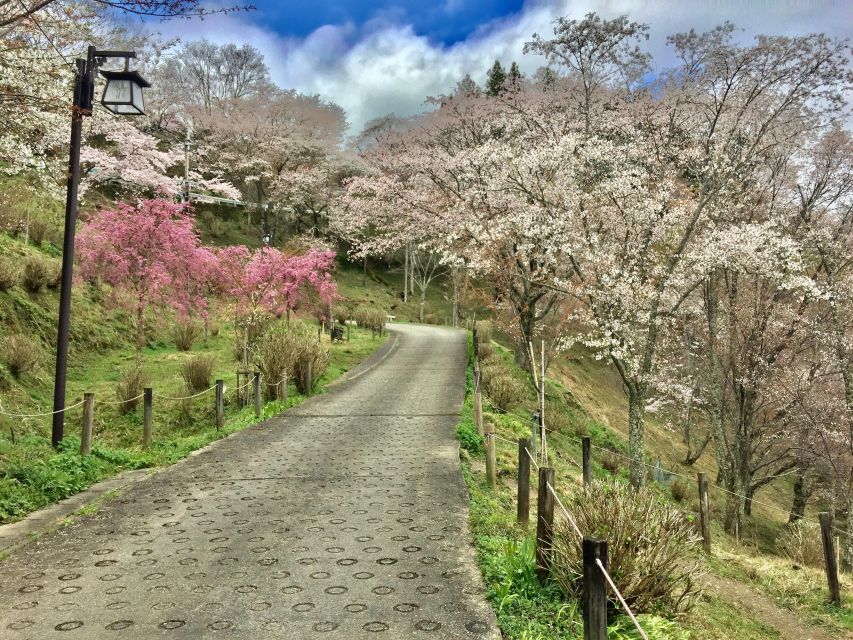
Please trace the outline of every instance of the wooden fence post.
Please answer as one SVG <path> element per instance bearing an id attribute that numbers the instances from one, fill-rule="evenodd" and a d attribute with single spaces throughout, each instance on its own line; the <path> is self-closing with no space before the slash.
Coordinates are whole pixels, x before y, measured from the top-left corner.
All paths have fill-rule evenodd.
<path id="1" fill-rule="evenodd" d="M 279 383 L 278 395 L 282 403 L 286 403 L 288 390 L 287 387 L 287 377 L 286 373 L 283 373 L 282 378 Z"/>
<path id="2" fill-rule="evenodd" d="M 492 490 L 496 490 L 496 445 L 494 435 L 494 425 L 488 422 L 485 427 L 485 431 L 486 467 L 487 478 L 489 485 Z"/>
<path id="3" fill-rule="evenodd" d="M 841 606 L 840 585 L 838 575 L 838 569 L 832 534 L 832 524 L 833 518 L 831 513 L 827 512 L 820 512 L 819 517 L 824 554 L 826 573 L 830 597 L 830 601 L 837 606 Z"/>
<path id="4" fill-rule="evenodd" d="M 218 430 L 222 428 L 224 424 L 224 381 L 220 379 L 215 381 L 215 417 L 216 429 Z"/>
<path id="5" fill-rule="evenodd" d="M 262 402 L 261 373 L 256 371 L 253 378 L 253 388 L 254 398 L 255 416 L 260 417 L 262 413 Z"/>
<path id="6" fill-rule="evenodd" d="M 305 390 L 305 395 L 307 396 L 311 395 L 312 391 L 313 383 L 312 362 L 308 361 L 306 365 L 306 369 L 304 371 L 304 377 L 303 382 Z"/>
<path id="7" fill-rule="evenodd" d="M 474 407 L 473 408 L 475 423 L 478 434 L 483 435 L 484 433 L 483 414 L 481 385 L 481 376 L 479 373 L 475 373 Z"/>
<path id="8" fill-rule="evenodd" d="M 607 543 L 602 540 L 593 539 L 584 537 L 582 545 L 584 582 L 583 597 L 583 616 L 584 640 L 607 640 L 607 586 L 605 578 L 595 560 L 600 560 L 603 566 L 607 569 Z"/>
<path id="9" fill-rule="evenodd" d="M 153 389 L 149 387 L 145 387 L 143 393 L 143 449 L 147 449 L 151 446 L 152 436 Z"/>
<path id="10" fill-rule="evenodd" d="M 699 512 L 700 530 L 703 540 L 703 549 L 706 554 L 711 555 L 710 511 L 707 475 L 703 472 L 698 472 L 698 479 L 699 503 Z"/>
<path id="11" fill-rule="evenodd" d="M 530 484 L 530 458 L 528 454 L 530 443 L 530 438 L 526 438 L 518 440 L 518 483 L 517 506 L 517 522 L 527 528 L 529 522 Z"/>
<path id="12" fill-rule="evenodd" d="M 552 558 L 553 534 L 554 498 L 547 485 L 554 486 L 554 468 L 540 467 L 539 472 L 536 543 L 536 572 L 541 584 L 545 584 L 549 578 Z"/>
<path id="13" fill-rule="evenodd" d="M 80 455 L 89 455 L 91 451 L 92 436 L 94 412 L 94 393 L 84 393 L 83 417 L 80 450 Z"/>
<path id="14" fill-rule="evenodd" d="M 590 486 L 592 481 L 591 462 L 591 437 L 586 436 L 582 438 L 582 462 L 583 484 L 585 488 Z"/>

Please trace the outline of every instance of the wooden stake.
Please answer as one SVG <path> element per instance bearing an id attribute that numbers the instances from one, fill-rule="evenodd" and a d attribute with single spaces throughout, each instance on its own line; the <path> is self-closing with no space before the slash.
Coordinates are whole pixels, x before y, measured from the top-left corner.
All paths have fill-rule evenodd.
<path id="1" fill-rule="evenodd" d="M 553 546 L 553 521 L 555 500 L 547 485 L 554 486 L 554 469 L 540 466 L 539 473 L 537 516 L 536 551 L 536 573 L 541 584 L 546 584 L 550 574 Z"/>
<path id="2" fill-rule="evenodd" d="M 710 511 L 708 488 L 708 480 L 705 472 L 699 472 L 698 477 L 699 505 L 700 529 L 703 540 L 703 549 L 706 554 L 711 555 Z"/>
<path id="3" fill-rule="evenodd" d="M 149 387 L 144 388 L 143 405 L 143 449 L 147 449 L 151 446 L 152 436 L 153 408 L 153 389 Z"/>
<path id="4" fill-rule="evenodd" d="M 591 462 L 591 438 L 586 436 L 582 438 L 582 462 L 583 484 L 585 488 L 590 486 L 592 481 Z"/>
<path id="5" fill-rule="evenodd" d="M 600 560 L 604 567 L 608 567 L 607 550 L 607 545 L 605 541 L 585 537 L 582 544 L 583 556 L 583 575 L 584 579 L 583 600 L 583 616 L 584 640 L 607 640 L 608 636 L 607 627 L 607 586 L 605 578 L 596 560 Z"/>
<path id="6" fill-rule="evenodd" d="M 832 515 L 828 512 L 820 512 L 819 517 L 825 564 L 826 573 L 830 598 L 830 602 L 837 606 L 841 606 L 840 586 L 832 533 Z"/>
<path id="7" fill-rule="evenodd" d="M 94 393 L 84 393 L 83 417 L 80 450 L 80 455 L 89 455 L 91 450 L 94 410 Z"/>
<path id="8" fill-rule="evenodd" d="M 224 423 L 224 381 L 220 379 L 215 381 L 215 417 L 216 429 L 219 430 L 223 427 Z"/>
<path id="9" fill-rule="evenodd" d="M 530 489 L 530 457 L 528 453 L 530 446 L 530 438 L 525 438 L 518 441 L 518 469 L 517 514 L 517 522 L 526 528 L 529 523 Z"/>
<path id="10" fill-rule="evenodd" d="M 262 398 L 261 380 L 262 376 L 261 373 L 256 371 L 253 378 L 253 386 L 254 400 L 255 416 L 259 418 L 262 414 L 263 401 Z"/>
<path id="11" fill-rule="evenodd" d="M 494 434 L 494 425 L 488 422 L 485 426 L 486 471 L 488 483 L 492 490 L 496 490 L 496 450 Z"/>

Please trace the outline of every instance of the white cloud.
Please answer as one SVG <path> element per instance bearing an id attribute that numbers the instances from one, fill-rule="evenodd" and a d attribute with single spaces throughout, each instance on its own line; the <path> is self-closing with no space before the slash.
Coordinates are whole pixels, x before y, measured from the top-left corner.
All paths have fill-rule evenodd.
<path id="1" fill-rule="evenodd" d="M 559 15 L 579 17 L 592 10 L 609 18 L 626 12 L 632 19 L 652 26 L 647 48 L 653 53 L 659 66 L 666 66 L 670 55 L 665 45 L 666 35 L 692 28 L 702 31 L 729 19 L 744 30 L 744 39 L 760 33 L 791 35 L 822 31 L 838 36 L 848 37 L 853 19 L 853 5 L 841 0 L 714 0 L 646 0 L 529 0 L 520 13 L 484 25 L 465 40 L 448 47 L 437 44 L 418 34 L 394 12 L 384 12 L 360 27 L 350 24 L 322 26 L 304 39 L 285 38 L 258 24 L 253 14 L 216 17 L 192 24 L 192 34 L 187 34 L 187 23 L 166 26 L 167 35 L 178 35 L 186 39 L 205 37 L 218 42 L 248 42 L 263 52 L 274 81 L 283 87 L 311 94 L 316 93 L 345 107 L 354 132 L 370 119 L 393 111 L 403 117 L 423 110 L 425 97 L 449 91 L 467 72 L 481 83 L 486 70 L 496 58 L 507 64 L 516 59 L 524 72 L 531 73 L 542 64 L 541 58 L 522 55 L 522 47 L 534 31 L 546 36 L 551 33 L 551 22 Z M 445 9 L 452 10 L 459 0 L 446 0 Z"/>

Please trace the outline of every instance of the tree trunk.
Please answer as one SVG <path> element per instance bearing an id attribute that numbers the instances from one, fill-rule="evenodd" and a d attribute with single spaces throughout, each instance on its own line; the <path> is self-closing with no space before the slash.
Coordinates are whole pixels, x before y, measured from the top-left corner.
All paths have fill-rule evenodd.
<path id="1" fill-rule="evenodd" d="M 629 421 L 630 484 L 636 489 L 644 486 L 646 478 L 646 471 L 644 463 L 644 416 L 645 394 L 641 388 L 635 387 L 629 389 L 628 399 Z"/>
<path id="2" fill-rule="evenodd" d="M 846 504 L 847 508 L 846 521 L 846 529 L 847 535 L 841 537 L 844 539 L 842 553 L 842 570 L 846 572 L 853 571 L 853 534 L 853 505 L 853 468 L 848 478 Z"/>
<path id="3" fill-rule="evenodd" d="M 532 363 L 530 362 L 529 347 L 528 341 L 532 341 L 533 333 L 535 328 L 536 304 L 525 307 L 519 314 L 519 327 L 521 335 L 514 351 L 514 359 L 517 366 L 527 371 L 531 370 Z"/>
<path id="4" fill-rule="evenodd" d="M 136 314 L 136 339 L 135 343 L 136 351 L 136 367 L 138 370 L 141 366 L 141 352 L 145 342 L 144 315 L 144 308 L 141 302 L 137 305 Z"/>
<path id="5" fill-rule="evenodd" d="M 807 483 L 803 473 L 798 473 L 795 478 L 793 489 L 793 497 L 790 516 L 789 514 L 789 523 L 793 523 L 803 518 L 805 514 L 805 509 L 809 498 L 812 492 L 812 487 Z"/>
<path id="6" fill-rule="evenodd" d="M 424 321 L 425 296 L 425 291 L 422 291 L 419 303 L 419 322 L 423 323 Z"/>
<path id="7" fill-rule="evenodd" d="M 458 276 L 459 278 L 458 270 L 454 269 L 451 276 L 453 290 L 452 297 L 452 317 L 451 324 L 454 328 L 458 326 L 458 308 L 459 304 L 458 285 Z"/>
<path id="8" fill-rule="evenodd" d="M 404 274 L 403 285 L 404 285 L 403 298 L 404 303 L 408 303 L 409 279 L 409 249 L 408 244 L 405 248 Z"/>

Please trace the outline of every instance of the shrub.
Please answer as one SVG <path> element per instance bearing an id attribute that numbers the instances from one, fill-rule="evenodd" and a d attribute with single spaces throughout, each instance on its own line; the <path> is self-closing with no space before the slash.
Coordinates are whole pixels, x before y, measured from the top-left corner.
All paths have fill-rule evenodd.
<path id="1" fill-rule="evenodd" d="M 5 291 L 18 285 L 21 281 L 21 270 L 16 261 L 12 259 L 5 258 L 0 260 L 0 291 Z"/>
<path id="2" fill-rule="evenodd" d="M 193 323 L 184 323 L 182 322 L 177 324 L 172 328 L 171 335 L 173 342 L 178 350 L 184 352 L 190 351 L 201 332 L 199 326 Z"/>
<path id="3" fill-rule="evenodd" d="M 493 327 L 492 323 L 487 320 L 482 320 L 475 323 L 477 334 L 478 343 L 482 344 L 486 344 L 490 343 L 492 339 Z"/>
<path id="4" fill-rule="evenodd" d="M 484 390 L 494 406 L 504 412 L 510 411 L 517 407 L 525 398 L 527 394 L 527 390 L 524 384 L 511 375 L 507 374 L 503 375 L 484 377 L 483 384 Z"/>
<path id="5" fill-rule="evenodd" d="M 13 334 L 5 337 L 0 348 L 0 357 L 12 375 L 17 378 L 24 374 L 32 372 L 38 367 L 40 356 L 39 346 L 28 336 L 20 334 Z"/>
<path id="6" fill-rule="evenodd" d="M 119 410 L 121 414 L 128 414 L 134 411 L 138 405 L 144 388 L 147 386 L 147 377 L 143 371 L 135 366 L 122 371 L 116 386 L 116 397 L 119 402 Z"/>
<path id="7" fill-rule="evenodd" d="M 801 519 L 787 526 L 784 532 L 777 538 L 776 543 L 777 550 L 783 555 L 798 564 L 807 566 L 820 567 L 824 564 L 823 550 L 819 526 Z"/>
<path id="8" fill-rule="evenodd" d="M 695 552 L 699 543 L 694 524 L 674 506 L 666 502 L 650 488 L 634 489 L 617 482 L 595 483 L 585 491 L 579 491 L 565 504 L 583 535 L 606 539 L 608 543 L 608 571 L 633 611 L 672 614 L 690 609 L 701 592 L 697 583 L 700 572 L 700 560 Z M 580 599 L 583 589 L 583 561 L 580 541 L 573 527 L 563 517 L 555 521 L 552 575 L 568 595 Z"/>
<path id="9" fill-rule="evenodd" d="M 690 487 L 686 481 L 680 478 L 676 478 L 670 485 L 670 491 L 673 499 L 677 502 L 682 502 L 690 497 Z"/>
<path id="10" fill-rule="evenodd" d="M 424 324 L 436 325 L 440 324 L 439 320 L 437 315 L 433 313 L 428 313 L 424 315 Z"/>
<path id="11" fill-rule="evenodd" d="M 312 331 L 305 331 L 295 342 L 295 347 L 291 355 L 289 371 L 292 371 L 293 378 L 298 391 L 303 394 L 310 393 L 318 379 L 325 373 L 330 361 L 329 352 L 325 349 Z M 310 362 L 311 379 L 306 378 Z"/>
<path id="12" fill-rule="evenodd" d="M 324 374 L 329 363 L 329 353 L 322 345 L 317 335 L 316 329 L 300 322 L 292 322 L 287 325 L 280 325 L 268 331 L 253 351 L 253 361 L 266 380 L 272 384 L 279 381 L 286 372 L 289 379 L 293 380 L 299 393 L 308 394 L 318 379 Z M 307 381 L 307 373 L 310 362 L 311 379 Z"/>
<path id="13" fill-rule="evenodd" d="M 188 359 L 181 364 L 181 375 L 186 385 L 187 391 L 192 394 L 198 393 L 210 387 L 210 383 L 213 372 L 215 361 L 213 357 L 208 355 L 199 355 Z"/>
<path id="14" fill-rule="evenodd" d="M 39 291 L 43 288 L 55 282 L 57 267 L 53 262 L 38 256 L 32 256 L 26 260 L 24 267 L 23 285 L 30 292 L 35 293 Z"/>
<path id="15" fill-rule="evenodd" d="M 545 407 L 545 414 L 546 428 L 563 434 L 568 435 L 576 431 L 575 426 L 561 403 L 546 398 Z"/>
<path id="16" fill-rule="evenodd" d="M 617 474 L 621 468 L 622 464 L 622 461 L 619 456 L 612 452 L 609 451 L 604 453 L 601 460 L 601 465 L 604 469 L 613 474 Z"/>
<path id="17" fill-rule="evenodd" d="M 266 386 L 266 390 L 272 398 L 278 398 L 279 394 L 278 382 L 285 378 L 291 365 L 291 351 L 294 347 L 293 345 L 294 337 L 288 332 L 286 327 L 277 326 L 270 330 L 261 338 L 253 351 L 252 357 L 255 368 L 261 373 Z"/>
<path id="18" fill-rule="evenodd" d="M 386 320 L 386 313 L 380 309 L 366 306 L 361 306 L 356 308 L 353 314 L 353 318 L 357 323 L 359 327 L 365 328 L 376 332 L 381 333 L 384 328 Z"/>
<path id="19" fill-rule="evenodd" d="M 491 343 L 483 343 L 478 345 L 478 354 L 481 361 L 490 358 L 494 353 L 494 349 Z"/>
<path id="20" fill-rule="evenodd" d="M 47 222 L 39 219 L 32 219 L 29 223 L 29 239 L 37 246 L 41 246 L 47 237 L 50 230 L 50 227 Z"/>

